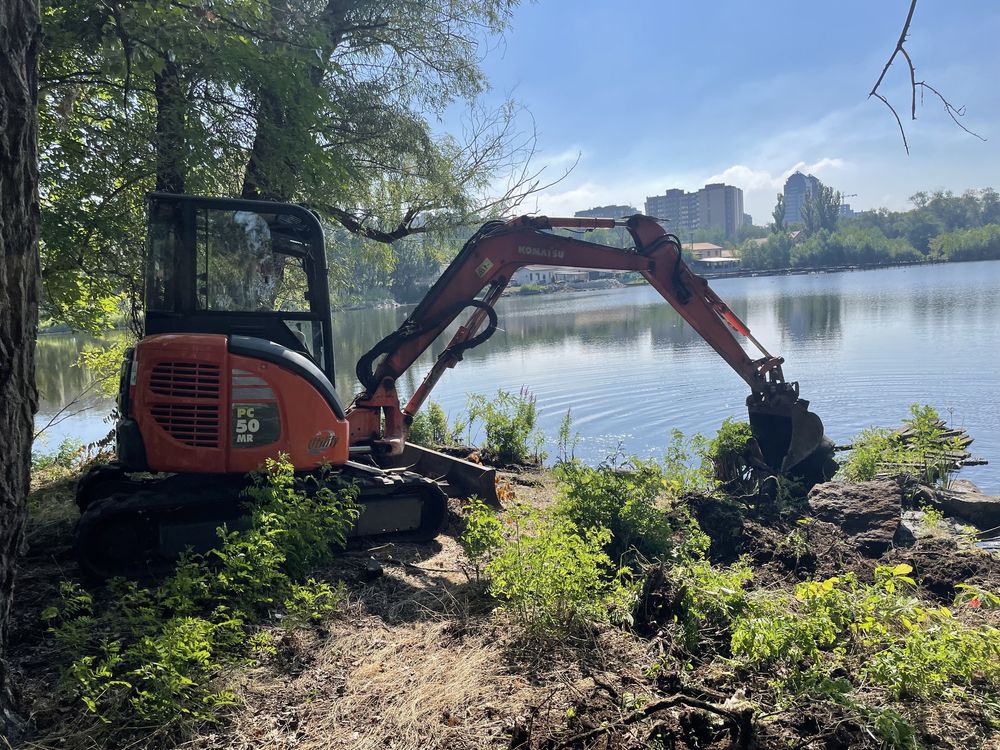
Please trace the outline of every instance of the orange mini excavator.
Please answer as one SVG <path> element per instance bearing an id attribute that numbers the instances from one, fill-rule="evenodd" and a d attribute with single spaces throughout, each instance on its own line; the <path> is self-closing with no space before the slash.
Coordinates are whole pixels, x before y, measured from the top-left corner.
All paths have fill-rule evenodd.
<path id="1" fill-rule="evenodd" d="M 144 338 L 125 353 L 118 396 L 117 461 L 92 468 L 80 481 L 76 499 L 82 512 L 76 544 L 82 568 L 94 576 L 133 575 L 166 569 L 183 549 L 211 547 L 220 523 L 238 523 L 247 474 L 278 453 L 286 453 L 298 473 L 358 486 L 362 510 L 354 536 L 419 541 L 435 537 L 444 522 L 448 494 L 496 497 L 494 470 L 406 443 L 409 423 L 442 373 L 496 332 L 495 305 L 517 268 L 532 263 L 640 273 L 748 384 L 750 425 L 767 463 L 774 471 L 816 483 L 832 471 L 832 443 L 824 436 L 822 423 L 782 374 L 783 359 L 767 353 L 725 303 L 683 262 L 679 241 L 652 218 L 638 215 L 623 219 L 520 217 L 507 222 L 488 222 L 475 233 L 403 324 L 359 359 L 355 372 L 363 388 L 346 409 L 334 387 L 332 331 L 323 230 L 318 218 L 304 207 L 270 202 L 155 194 L 150 195 Z M 400 405 L 395 382 L 465 310 L 472 310 L 404 407 Z M 552 233 L 557 228 L 593 229 L 626 226 L 635 247 L 622 250 Z M 760 351 L 757 358 L 745 353 L 740 337 Z"/>

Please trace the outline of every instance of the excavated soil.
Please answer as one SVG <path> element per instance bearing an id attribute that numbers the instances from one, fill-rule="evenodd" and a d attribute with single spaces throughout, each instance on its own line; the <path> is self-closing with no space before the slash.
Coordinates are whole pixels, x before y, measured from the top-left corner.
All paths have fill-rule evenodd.
<path id="1" fill-rule="evenodd" d="M 349 595 L 345 612 L 315 629 L 289 632 L 276 628 L 277 654 L 263 664 L 231 675 L 241 703 L 221 725 L 205 727 L 181 747 L 202 750 L 233 748 L 399 750 L 609 748 L 624 750 L 652 747 L 689 750 L 757 747 L 762 750 L 877 748 L 880 743 L 845 710 L 827 703 L 799 706 L 758 717 L 753 738 L 747 736 L 745 707 L 764 687 L 759 678 L 742 673 L 722 659 L 694 660 L 692 670 L 662 668 L 675 645 L 656 635 L 656 623 L 669 616 L 676 594 L 664 580 L 648 579 L 645 601 L 655 603 L 633 632 L 607 625 L 564 641 L 526 644 L 494 609 L 473 576 L 455 537 L 461 530 L 460 503 L 453 504 L 445 533 L 428 545 L 388 545 L 344 555 L 327 575 L 346 582 Z M 942 534 L 895 535 L 884 518 L 854 518 L 861 531 L 812 517 L 807 506 L 779 511 L 767 505 L 751 510 L 712 497 L 690 496 L 684 499 L 711 541 L 710 559 L 724 565 L 746 556 L 754 569 L 754 586 L 787 589 L 802 580 L 853 572 L 867 580 L 876 564 L 910 563 L 924 593 L 949 603 L 959 582 L 1000 586 L 1000 560 Z M 33 499 L 26 554 L 19 573 L 10 651 L 34 726 L 29 748 L 82 748 L 95 746 L 75 730 L 78 705 L 60 702 L 52 643 L 40 623 L 39 612 L 53 600 L 60 580 L 77 576 L 69 546 L 76 511 L 69 505 L 71 481 L 38 491 Z M 979 718 L 961 703 L 942 702 L 926 708 L 917 727 L 921 743 L 934 748 L 998 748 L 1000 743 Z M 555 482 L 549 473 L 506 473 L 504 497 L 543 507 L 555 501 Z M 673 702 L 644 717 L 636 712 L 665 696 Z M 155 735 L 134 747 L 165 747 Z M 896 540 L 878 550 L 887 533 Z M 710 622 L 703 637 L 713 638 Z"/>

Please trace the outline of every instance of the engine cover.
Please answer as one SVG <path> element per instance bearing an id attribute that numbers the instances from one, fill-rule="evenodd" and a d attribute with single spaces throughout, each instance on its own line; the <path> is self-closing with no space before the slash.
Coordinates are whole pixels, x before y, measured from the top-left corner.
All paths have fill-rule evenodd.
<path id="1" fill-rule="evenodd" d="M 244 473 L 255 470 L 268 458 L 287 453 L 296 470 L 311 470 L 325 464 L 343 465 L 348 459 L 349 426 L 346 420 L 337 415 L 326 397 L 304 377 L 280 363 L 232 353 L 226 335 L 185 333 L 148 336 L 136 345 L 128 384 L 128 414 L 139 426 L 149 471 L 188 473 Z"/>

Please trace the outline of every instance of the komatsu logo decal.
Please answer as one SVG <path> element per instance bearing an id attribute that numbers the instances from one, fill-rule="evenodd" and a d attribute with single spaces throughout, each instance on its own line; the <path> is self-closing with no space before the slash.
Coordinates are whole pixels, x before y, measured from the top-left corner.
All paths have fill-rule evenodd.
<path id="1" fill-rule="evenodd" d="M 565 251 L 560 249 L 537 247 L 522 245 L 517 248 L 518 254 L 539 257 L 559 259 L 564 259 Z"/>

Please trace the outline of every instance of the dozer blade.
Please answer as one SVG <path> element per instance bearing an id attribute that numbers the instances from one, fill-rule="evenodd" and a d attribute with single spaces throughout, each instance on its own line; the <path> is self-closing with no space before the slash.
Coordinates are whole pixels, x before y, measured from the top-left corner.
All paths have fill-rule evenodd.
<path id="1" fill-rule="evenodd" d="M 444 490 L 451 496 L 466 497 L 477 496 L 490 505 L 497 507 L 501 506 L 496 491 L 496 469 L 455 457 L 408 442 L 402 454 L 394 456 L 380 457 L 377 461 L 382 469 L 406 469 L 445 484 Z"/>
<path id="2" fill-rule="evenodd" d="M 767 464 L 778 473 L 814 484 L 831 478 L 836 466 L 832 459 L 834 443 L 825 437 L 823 424 L 819 416 L 808 410 L 808 401 L 796 399 L 792 400 L 780 400 L 775 403 L 758 403 L 749 405 L 749 419 L 751 431 L 759 446 Z"/>

